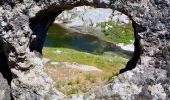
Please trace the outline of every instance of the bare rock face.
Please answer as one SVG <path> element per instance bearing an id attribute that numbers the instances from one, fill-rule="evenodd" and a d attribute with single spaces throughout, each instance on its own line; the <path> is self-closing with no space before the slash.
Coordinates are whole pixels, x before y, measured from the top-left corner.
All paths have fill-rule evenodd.
<path id="1" fill-rule="evenodd" d="M 12 75 L 12 81 L 10 81 L 12 97 L 15 100 L 52 100 L 72 98 L 74 100 L 95 100 L 93 99 L 102 100 L 148 100 L 152 99 L 155 100 L 166 100 L 170 98 L 170 38 L 170 16 L 170 0 L 61 0 L 0 0 L 0 42 L 2 42 L 3 49 L 1 49 L 7 58 L 8 65 L 6 67 L 10 68 Z M 63 10 L 70 9 L 77 6 L 81 6 L 85 5 L 103 8 L 109 8 L 120 11 L 130 17 L 132 21 L 134 30 L 135 38 L 135 49 L 134 56 L 127 64 L 126 68 L 121 70 L 121 74 L 117 77 L 114 78 L 104 86 L 97 90 L 89 93 L 83 94 L 78 94 L 71 97 L 66 97 L 61 93 L 53 89 L 53 81 L 43 71 L 43 65 L 39 55 L 37 52 L 42 53 L 41 51 L 42 49 L 44 40 L 49 26 L 54 21 L 56 16 L 60 14 Z M 5 100 L 7 98 L 2 98 Z"/>
<path id="2" fill-rule="evenodd" d="M 10 85 L 9 87 L 7 80 L 2 76 L 4 75 L 0 74 L 0 85 L 1 83 L 0 88 L 0 100 L 11 100 L 11 96 L 10 93 L 11 95 L 10 89 Z"/>
<path id="3" fill-rule="evenodd" d="M 97 8 L 97 9 L 90 6 L 83 6 L 79 7 L 76 7 L 71 10 L 66 10 L 61 13 L 61 14 L 56 17 L 55 23 L 60 23 L 64 24 L 69 27 L 81 27 L 86 26 L 96 28 L 99 24 L 103 22 L 107 22 L 109 21 L 121 24 L 126 24 L 130 22 L 128 17 L 125 15 L 117 11 L 113 11 L 112 9 L 101 8 Z"/>

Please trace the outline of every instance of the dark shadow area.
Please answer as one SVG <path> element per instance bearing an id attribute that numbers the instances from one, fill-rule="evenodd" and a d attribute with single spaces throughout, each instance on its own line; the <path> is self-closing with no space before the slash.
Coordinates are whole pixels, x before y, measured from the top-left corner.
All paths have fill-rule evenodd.
<path id="1" fill-rule="evenodd" d="M 12 5 L 12 0 L 0 0 L 0 5 L 8 4 Z"/>
<path id="2" fill-rule="evenodd" d="M 37 51 L 42 54 L 42 49 L 45 41 L 46 35 L 47 32 L 49 27 L 54 21 L 56 16 L 60 14 L 62 11 L 56 11 L 58 12 L 51 13 L 45 14 L 41 16 L 31 19 L 30 20 L 30 28 L 32 29 L 34 37 L 35 36 L 37 37 L 33 38 L 32 37 L 32 41 L 30 45 L 30 50 L 32 51 L 36 50 L 34 51 Z"/>
<path id="3" fill-rule="evenodd" d="M 8 60 L 2 49 L 2 44 L 0 47 L 0 73 L 2 73 L 3 77 L 7 80 L 9 85 L 11 84 L 12 78 L 12 74 L 8 65 Z"/>
<path id="4" fill-rule="evenodd" d="M 138 33 L 140 33 L 147 30 L 145 29 L 147 28 L 141 27 L 141 26 L 137 24 L 132 20 L 132 25 L 134 29 L 135 43 L 134 41 L 135 50 L 133 56 L 128 62 L 125 68 L 120 70 L 119 74 L 120 73 L 121 73 L 125 72 L 129 70 L 131 70 L 136 67 L 136 63 L 137 64 L 140 57 L 141 52 L 140 43 L 138 37 Z"/>
<path id="5" fill-rule="evenodd" d="M 13 100 L 10 88 L 11 83 L 12 79 L 12 74 L 9 67 L 7 62 L 7 58 L 4 54 L 2 50 L 2 47 L 0 50 L 1 50 L 0 53 L 0 86 L 1 84 L 0 89 L 2 90 L 4 90 L 0 92 L 4 94 L 2 95 L 0 95 L 1 96 L 3 97 L 3 100 Z"/>
<path id="6" fill-rule="evenodd" d="M 51 47 L 68 48 L 73 49 L 84 52 L 88 52 L 89 53 L 101 55 L 102 54 L 105 52 L 112 52 L 113 54 L 117 54 L 122 56 L 126 58 L 131 58 L 133 54 L 133 52 L 123 50 L 119 47 L 114 44 L 100 39 L 92 35 L 79 33 L 75 32 L 71 32 L 71 33 L 67 30 L 63 29 L 63 27 L 59 25 L 55 24 L 54 24 L 50 27 L 54 27 L 55 29 L 49 31 L 49 34 L 46 39 L 44 46 L 47 47 Z"/>

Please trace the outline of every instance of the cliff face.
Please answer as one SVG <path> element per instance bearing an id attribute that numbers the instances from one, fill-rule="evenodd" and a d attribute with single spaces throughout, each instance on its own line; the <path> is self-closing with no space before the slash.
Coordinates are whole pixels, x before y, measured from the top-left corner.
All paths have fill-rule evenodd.
<path id="1" fill-rule="evenodd" d="M 76 100 L 88 99 L 92 99 L 121 100 L 119 99 L 127 100 L 131 100 L 156 99 L 165 100 L 170 98 L 170 62 L 169 64 L 170 58 L 170 22 L 170 1 L 168 0 L 86 0 L 72 0 L 66 0 L 62 1 L 58 0 L 0 0 L 0 33 L 1 51 L 0 62 L 3 66 L 0 77 L 3 79 L 2 84 L 10 83 L 12 96 L 16 100 L 55 100 L 60 98 L 64 99 L 63 95 L 52 88 L 52 81 L 43 71 L 43 65 L 40 57 L 38 53 L 41 52 L 48 27 L 54 20 L 56 16 L 60 14 L 63 10 L 70 9 L 74 7 L 79 6 L 85 5 L 104 8 L 109 8 L 120 11 L 130 17 L 133 23 L 135 38 L 135 50 L 134 57 L 128 63 L 126 68 L 120 71 L 124 72 L 117 77 L 113 78 L 108 84 L 95 91 L 88 93 L 84 94 L 80 94 L 72 96 L 71 98 Z M 0 85 L 0 94 L 6 93 L 0 97 L 5 100 L 11 98 L 4 98 L 6 97 L 10 97 L 9 86 Z M 2 72 L 6 71 L 9 75 Z M 8 62 L 8 64 L 4 64 L 4 62 Z M 10 67 L 11 73 L 8 71 Z M 33 50 L 38 51 L 36 52 L 32 52 Z M 12 75 L 12 80 L 10 78 Z"/>
<path id="2" fill-rule="evenodd" d="M 55 22 L 57 23 L 61 23 L 66 25 L 67 26 L 72 27 L 76 27 L 80 26 L 81 27 L 83 26 L 92 27 L 96 28 L 100 23 L 105 22 L 109 22 L 107 21 L 114 22 L 122 24 L 126 24 L 130 22 L 129 18 L 125 15 L 117 11 L 113 11 L 112 9 L 97 8 L 97 9 L 90 6 L 82 6 L 80 7 L 76 7 L 70 10 L 66 10 L 61 13 L 61 14 L 57 16 Z"/>

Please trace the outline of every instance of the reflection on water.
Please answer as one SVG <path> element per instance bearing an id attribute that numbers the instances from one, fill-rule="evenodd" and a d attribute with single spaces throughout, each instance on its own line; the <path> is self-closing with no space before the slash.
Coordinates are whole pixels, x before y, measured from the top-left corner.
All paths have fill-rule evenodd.
<path id="1" fill-rule="evenodd" d="M 119 47 L 112 43 L 111 43 L 101 40 L 98 38 L 94 36 L 87 34 L 83 34 L 64 29 L 64 28 L 59 25 L 55 24 L 53 24 L 50 28 L 48 33 L 48 37 L 46 39 L 45 46 L 48 47 L 59 47 L 75 49 L 80 51 L 87 52 L 100 55 L 104 53 L 105 52 L 112 52 L 113 54 L 117 54 L 124 57 L 129 58 L 131 57 L 133 53 L 123 50 Z"/>

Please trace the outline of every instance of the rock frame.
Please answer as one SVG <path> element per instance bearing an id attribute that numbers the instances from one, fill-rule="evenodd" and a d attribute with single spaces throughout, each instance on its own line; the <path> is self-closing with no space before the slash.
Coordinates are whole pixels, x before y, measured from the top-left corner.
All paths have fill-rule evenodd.
<path id="1" fill-rule="evenodd" d="M 0 0 L 0 44 L 1 48 L 0 55 L 1 53 L 0 59 L 1 71 L 2 75 L 0 76 L 0 80 L 2 77 L 2 84 L 8 83 L 10 84 L 5 86 L 1 85 L 0 88 L 0 92 L 2 100 L 11 99 L 5 97 L 10 97 L 9 86 L 11 87 L 11 97 L 15 100 L 47 100 L 68 99 L 72 98 L 74 100 L 95 100 L 93 99 L 101 100 L 105 99 L 106 100 L 146 100 L 150 99 L 159 100 L 165 100 L 170 98 L 170 54 L 170 22 L 170 1 L 168 0 Z M 115 77 L 104 86 L 94 91 L 88 93 L 82 94 L 77 94 L 70 97 L 67 97 L 53 88 L 53 82 L 43 70 L 43 65 L 41 59 L 42 48 L 48 27 L 52 24 L 56 16 L 60 14 L 63 10 L 70 9 L 77 6 L 83 6 L 81 5 L 93 6 L 99 8 L 109 8 L 120 11 L 129 17 L 132 21 L 135 37 L 135 50 L 133 58 L 129 61 L 125 69 L 121 70 L 121 74 L 117 77 Z"/>

